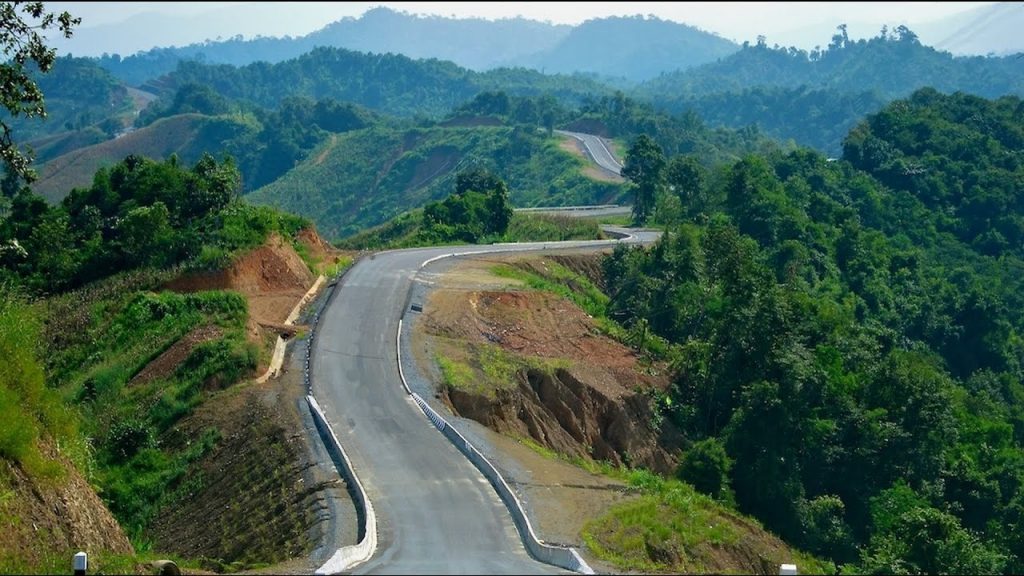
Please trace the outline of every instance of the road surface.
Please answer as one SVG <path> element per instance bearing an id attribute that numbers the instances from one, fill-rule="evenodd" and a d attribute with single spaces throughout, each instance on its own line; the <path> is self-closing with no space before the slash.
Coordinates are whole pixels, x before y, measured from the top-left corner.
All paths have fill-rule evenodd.
<path id="1" fill-rule="evenodd" d="M 431 424 L 404 391 L 399 378 L 396 357 L 396 331 L 414 275 L 425 260 L 439 255 L 487 251 L 518 252 L 545 248 L 602 247 L 614 245 L 616 241 L 590 241 L 433 248 L 384 252 L 358 262 L 348 273 L 321 317 L 313 359 L 313 392 L 343 446 L 376 512 L 378 531 L 378 552 L 367 562 L 353 568 L 354 573 L 461 574 L 520 574 L 565 573 L 562 569 L 532 560 L 525 550 L 507 509 L 483 475 Z M 658 234 L 647 232 L 622 242 L 651 242 Z"/>
<path id="2" fill-rule="evenodd" d="M 577 139 L 583 143 L 588 154 L 601 168 L 620 176 L 623 165 L 617 161 L 604 142 L 599 136 L 589 134 L 559 130 L 555 130 L 556 133 L 567 135 Z"/>

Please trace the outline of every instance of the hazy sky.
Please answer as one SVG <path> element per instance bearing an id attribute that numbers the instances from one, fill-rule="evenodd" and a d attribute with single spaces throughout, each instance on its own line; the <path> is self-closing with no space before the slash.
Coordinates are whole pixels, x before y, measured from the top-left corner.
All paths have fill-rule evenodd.
<path id="1" fill-rule="evenodd" d="M 573 2 L 172 2 L 49 2 L 45 4 L 51 10 L 66 10 L 83 19 L 78 42 L 69 44 L 73 53 L 80 55 L 95 55 L 105 51 L 127 54 L 157 46 L 182 45 L 219 37 L 304 35 L 342 17 L 358 17 L 369 8 L 382 5 L 410 13 L 460 17 L 504 18 L 518 16 L 556 23 L 577 24 L 587 19 L 617 15 L 647 14 L 696 26 L 737 42 L 752 41 L 760 34 L 767 36 L 768 42 L 810 48 L 815 44 L 826 44 L 836 25 L 847 22 L 852 37 L 876 35 L 879 25 L 921 24 L 993 2 Z M 103 29 L 127 21 L 134 22 L 137 29 L 134 34 L 89 34 L 89 28 Z"/>

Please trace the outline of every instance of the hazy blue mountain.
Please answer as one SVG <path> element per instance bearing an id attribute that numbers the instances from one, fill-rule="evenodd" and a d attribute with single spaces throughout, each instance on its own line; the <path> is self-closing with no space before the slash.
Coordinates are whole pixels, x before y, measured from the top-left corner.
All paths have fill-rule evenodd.
<path id="1" fill-rule="evenodd" d="M 477 18 L 455 19 L 436 16 L 412 15 L 380 7 L 368 11 L 359 18 L 345 18 L 305 37 L 315 45 L 334 46 L 362 52 L 402 54 L 411 58 L 434 58 L 451 61 L 463 67 L 479 71 L 517 62 L 525 56 L 555 46 L 573 30 L 571 26 L 539 22 L 522 18 L 491 20 Z"/>
<path id="2" fill-rule="evenodd" d="M 156 48 L 130 56 L 106 55 L 99 58 L 101 65 L 130 85 L 139 85 L 175 70 L 180 60 L 195 60 L 206 63 L 241 66 L 260 61 L 273 64 L 300 56 L 317 47 L 332 47 L 367 53 L 400 54 L 415 59 L 434 59 L 450 61 L 464 68 L 481 71 L 502 67 L 526 67 L 553 73 L 580 72 L 639 81 L 667 72 L 714 61 L 737 50 L 737 45 L 713 34 L 685 25 L 650 17 L 619 17 L 591 20 L 575 27 L 534 21 L 521 18 L 495 20 L 450 18 L 415 15 L 380 7 L 364 13 L 360 18 L 344 18 L 303 37 L 245 39 L 239 36 L 220 41 L 209 41 L 181 47 Z"/>
<path id="3" fill-rule="evenodd" d="M 1024 28 L 1024 3 L 1016 2 L 1001 2 L 983 6 L 965 12 L 944 18 L 920 27 L 919 33 L 923 40 L 939 49 L 948 51 L 957 55 L 1005 55 L 1024 52 L 1024 37 L 1021 33 Z"/>
<path id="4" fill-rule="evenodd" d="M 633 16 L 589 20 L 572 29 L 557 45 L 512 63 L 534 68 L 550 73 L 582 72 L 641 81 L 656 77 L 661 73 L 685 69 L 717 60 L 737 51 L 740 47 L 731 41 L 694 27 L 653 17 Z"/>
<path id="5" fill-rule="evenodd" d="M 838 155 L 845 135 L 865 114 L 874 112 L 893 99 L 906 96 L 923 87 L 932 87 L 943 93 L 963 92 L 993 98 L 1009 95 L 1024 95 L 1024 57 L 959 57 L 921 44 L 913 32 L 903 26 L 870 39 L 852 40 L 837 31 L 827 49 L 808 52 L 792 48 L 769 47 L 765 44 L 746 45 L 738 52 L 716 62 L 688 70 L 663 75 L 641 85 L 633 94 L 671 113 L 694 112 L 711 125 L 739 128 L 754 125 L 776 138 L 814 147 L 830 155 Z"/>

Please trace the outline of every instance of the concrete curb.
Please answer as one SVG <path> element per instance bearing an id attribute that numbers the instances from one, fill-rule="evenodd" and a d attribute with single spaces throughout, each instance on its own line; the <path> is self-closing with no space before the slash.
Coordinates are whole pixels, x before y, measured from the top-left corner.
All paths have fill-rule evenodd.
<path id="1" fill-rule="evenodd" d="M 305 352 L 304 365 L 304 381 L 307 391 L 306 400 L 315 424 L 328 452 L 336 464 L 339 473 L 347 483 L 356 507 L 359 540 L 357 544 L 340 548 L 321 566 L 313 572 L 318 575 L 340 573 L 370 559 L 376 552 L 378 541 L 375 513 L 363 486 L 356 475 L 348 456 L 312 394 L 312 378 L 311 369 L 313 346 L 321 314 L 334 298 L 337 285 L 343 282 L 346 274 L 356 266 L 358 259 L 332 282 L 328 284 L 329 293 L 314 316 Z M 303 303 L 316 292 L 312 289 L 303 297 Z M 298 306 L 288 318 L 293 322 L 298 313 Z M 314 288 L 318 287 L 325 278 L 321 276 Z"/>
<path id="2" fill-rule="evenodd" d="M 315 398 L 307 394 L 306 398 L 318 430 L 325 441 L 328 450 L 341 467 L 340 474 L 349 482 L 356 505 L 357 512 L 362 511 L 358 524 L 360 540 L 357 544 L 338 549 L 322 566 L 315 570 L 315 574 L 320 575 L 340 573 L 370 559 L 376 550 L 377 544 L 377 531 L 375 515 L 372 504 L 366 495 L 365 490 L 355 474 L 348 457 L 322 412 Z"/>
<path id="3" fill-rule="evenodd" d="M 548 545 L 540 540 L 536 535 L 521 503 L 505 480 L 491 462 L 445 419 L 434 410 L 417 394 L 411 391 L 406 380 L 402 366 L 401 339 L 403 320 L 399 319 L 396 341 L 397 360 L 399 373 L 403 387 L 434 426 L 460 450 L 489 481 L 509 511 L 524 544 L 531 556 L 539 561 L 582 574 L 595 574 L 593 570 L 583 559 L 575 549 Z M 456 256 L 449 254 L 428 259 L 421 264 L 420 269 L 433 262 L 443 258 Z M 491 252 L 485 250 L 472 253 L 477 254 Z"/>

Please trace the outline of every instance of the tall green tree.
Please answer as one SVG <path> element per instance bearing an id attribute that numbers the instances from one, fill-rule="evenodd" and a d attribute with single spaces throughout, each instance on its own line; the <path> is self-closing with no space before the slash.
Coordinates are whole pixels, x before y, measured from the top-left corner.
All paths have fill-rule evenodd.
<path id="1" fill-rule="evenodd" d="M 671 158 L 666 169 L 666 182 L 670 190 L 678 196 L 682 208 L 689 217 L 694 217 L 705 212 L 707 208 L 707 200 L 705 189 L 706 171 L 693 155 L 678 155 Z"/>
<path id="2" fill-rule="evenodd" d="M 627 152 L 625 164 L 622 170 L 622 175 L 631 181 L 634 189 L 633 220 L 635 225 L 644 225 L 653 211 L 659 191 L 663 185 L 666 162 L 664 154 L 660 146 L 649 136 L 642 134 L 635 139 Z"/>
<path id="3" fill-rule="evenodd" d="M 30 77 L 28 64 L 32 62 L 43 73 L 51 69 L 56 58 L 56 50 L 47 46 L 42 32 L 55 27 L 64 38 L 71 38 L 74 26 L 81 23 L 81 18 L 74 18 L 67 12 L 56 13 L 46 11 L 43 2 L 15 2 L 0 2 L 0 48 L 4 55 L 0 70 L 0 100 L 11 116 L 45 117 L 44 97 L 36 82 Z M 16 173 L 29 183 L 35 179 L 35 173 L 30 167 L 32 160 L 30 152 L 26 153 L 16 144 L 7 121 L 0 119 L 0 156 L 9 172 Z"/>

